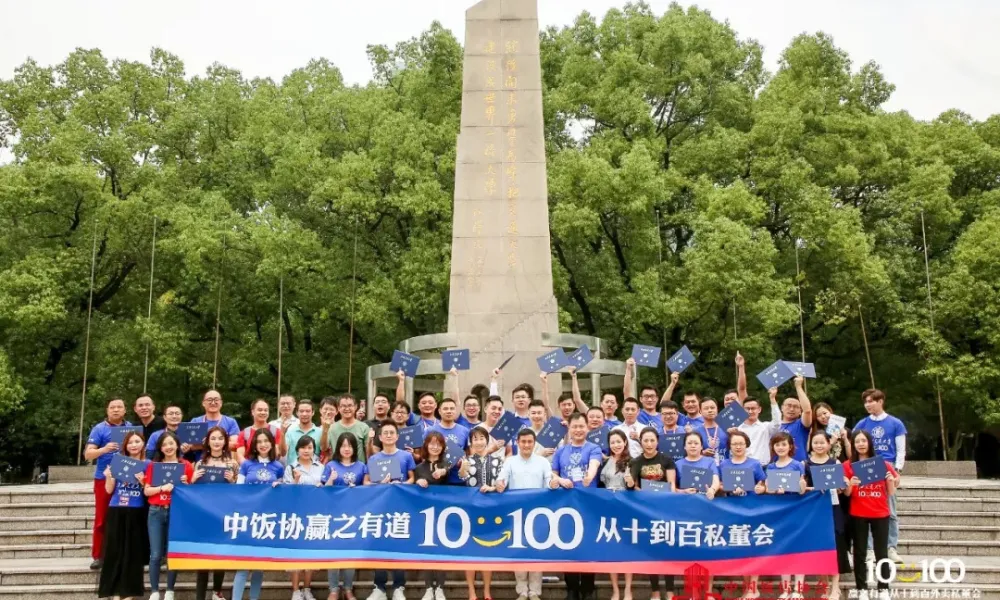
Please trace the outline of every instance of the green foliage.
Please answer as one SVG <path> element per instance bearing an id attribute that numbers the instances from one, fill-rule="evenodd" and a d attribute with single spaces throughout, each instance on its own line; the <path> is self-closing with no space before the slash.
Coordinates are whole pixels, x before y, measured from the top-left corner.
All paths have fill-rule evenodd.
<path id="1" fill-rule="evenodd" d="M 400 338 L 446 330 L 455 149 L 461 104 L 462 49 L 437 22 L 418 39 L 367 49 L 376 77 L 366 86 L 347 86 L 334 64 L 317 59 L 280 81 L 250 80 L 221 64 L 190 77 L 179 58 L 154 48 L 147 63 L 107 59 L 97 50 L 78 50 L 53 68 L 28 61 L 0 86 L 0 142 L 15 158 L 0 170 L 0 409 L 5 460 L 23 470 L 40 462 L 74 462 L 88 309 L 91 253 L 97 251 L 85 423 L 98 421 L 105 399 L 141 392 L 145 348 L 150 348 L 149 390 L 159 402 L 178 401 L 195 411 L 200 393 L 213 382 L 216 309 L 221 295 L 218 383 L 230 414 L 246 417 L 249 399 L 276 394 L 278 329 L 283 333 L 282 391 L 317 397 L 347 389 L 351 305 L 356 306 L 353 390 L 363 387 L 363 366 L 386 359 Z M 910 421 L 917 453 L 940 453 L 934 381 L 940 381 L 951 440 L 1000 422 L 1000 292 L 1000 116 L 980 123 L 955 110 L 927 123 L 880 108 L 894 90 L 873 62 L 857 68 L 826 34 L 800 35 L 784 51 L 776 73 L 764 71 L 761 48 L 703 10 L 673 6 L 660 16 L 640 2 L 596 18 L 584 12 L 572 26 L 541 33 L 554 274 L 563 328 L 604 337 L 622 357 L 633 342 L 692 346 L 700 361 L 682 385 L 717 392 L 733 385 L 732 356 L 740 349 L 752 373 L 779 357 L 800 357 L 798 289 L 802 296 L 805 347 L 823 377 L 810 385 L 810 394 L 852 418 L 860 416 L 859 392 L 870 385 L 858 315 L 863 310 L 876 382 L 889 393 L 890 409 Z M 929 322 L 920 213 L 926 221 L 936 322 Z M 158 233 L 150 319 L 149 265 L 154 216 Z M 278 312 L 278 286 L 285 290 L 284 311 Z M 662 373 L 643 372 L 643 377 L 662 384 Z"/>

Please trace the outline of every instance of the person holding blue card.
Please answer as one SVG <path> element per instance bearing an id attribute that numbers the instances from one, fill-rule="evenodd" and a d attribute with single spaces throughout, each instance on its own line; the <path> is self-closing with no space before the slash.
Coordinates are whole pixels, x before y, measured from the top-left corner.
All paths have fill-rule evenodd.
<path id="1" fill-rule="evenodd" d="M 588 409 L 587 405 L 583 402 L 577 376 L 576 367 L 571 365 L 567 368 L 571 379 L 571 392 L 560 395 L 558 402 L 562 420 L 568 424 L 568 417 L 574 412 L 586 413 Z M 547 410 L 550 405 L 549 389 L 547 379 L 548 373 L 540 372 L 541 388 L 541 399 Z"/>
<path id="2" fill-rule="evenodd" d="M 783 471 L 790 472 L 798 482 L 798 493 L 804 493 L 806 488 L 805 471 L 803 463 L 794 458 L 797 443 L 787 431 L 780 431 L 770 440 L 770 446 L 772 457 L 772 462 L 766 466 L 765 471 L 769 477 L 772 472 Z M 796 593 L 801 594 L 805 578 L 804 574 L 781 574 L 782 589 L 788 593 Z M 786 493 L 784 489 L 772 489 L 770 477 L 766 480 L 768 488 L 766 492 L 780 495 Z"/>
<path id="3" fill-rule="evenodd" d="M 91 554 L 93 561 L 89 567 L 93 570 L 101 569 L 102 564 L 101 556 L 103 547 L 105 517 L 111 498 L 105 490 L 104 471 L 111 461 L 114 453 L 120 451 L 120 445 L 111 440 L 112 429 L 131 425 L 125 418 L 125 402 L 120 399 L 113 399 L 107 404 L 105 420 L 94 426 L 89 434 L 84 452 L 84 458 L 89 461 L 95 461 L 93 488 L 95 507 L 95 515 L 92 533 Z"/>
<path id="4" fill-rule="evenodd" d="M 636 360 L 633 356 L 626 361 L 626 369 L 624 391 L 625 398 L 638 398 L 640 405 L 640 411 L 637 416 L 637 420 L 641 426 L 651 425 L 658 430 L 662 425 L 658 409 L 658 404 L 661 400 L 655 387 L 651 385 L 643 385 L 639 391 L 639 396 L 634 394 Z M 667 389 L 672 395 L 673 385 Z M 666 392 L 663 399 L 670 398 Z"/>
<path id="5" fill-rule="evenodd" d="M 621 420 L 618 418 L 617 414 L 620 404 L 614 392 L 608 391 L 604 391 L 601 396 L 600 407 L 604 416 L 604 422 L 613 428 L 621 424 Z"/>
<path id="6" fill-rule="evenodd" d="M 637 418 L 640 410 L 640 406 L 638 400 L 633 397 L 626 397 L 622 405 L 623 422 L 613 429 L 624 431 L 629 441 L 629 451 L 632 458 L 636 458 L 642 454 L 642 447 L 640 441 L 640 435 L 645 426 L 638 422 Z"/>
<path id="7" fill-rule="evenodd" d="M 745 358 L 737 351 L 735 359 L 735 363 L 737 371 L 737 389 L 728 389 L 723 398 L 723 407 L 728 406 L 733 403 L 737 403 L 742 405 L 748 396 L 746 373 L 745 372 Z"/>
<path id="8" fill-rule="evenodd" d="M 209 428 L 201 444 L 204 449 L 201 459 L 195 463 L 191 483 L 195 483 L 205 477 L 205 467 L 220 467 L 225 469 L 224 476 L 225 482 L 234 483 L 238 475 L 238 466 L 236 461 L 233 457 L 228 444 L 228 433 L 221 427 L 216 426 Z M 207 587 L 209 571 L 199 570 L 196 576 L 196 598 L 204 598 Z M 222 589 L 225 572 L 220 570 L 211 571 L 213 588 L 213 598 L 222 596 Z"/>
<path id="9" fill-rule="evenodd" d="M 616 430 L 606 434 L 608 446 L 608 457 L 600 471 L 599 478 L 601 486 L 612 491 L 620 491 L 627 490 L 626 476 L 631 477 L 630 464 L 630 455 L 628 451 L 628 440 L 624 432 Z M 620 595 L 617 572 L 609 574 L 612 591 L 611 600 L 620 600 Z M 633 573 L 624 573 L 624 598 L 631 600 Z M 673 467 L 669 467 L 661 472 L 673 472 Z M 590 410 L 601 410 L 595 407 Z"/>
<path id="10" fill-rule="evenodd" d="M 828 493 L 830 498 L 833 517 L 838 565 L 838 574 L 832 575 L 827 583 L 830 593 L 827 600 L 837 600 L 841 594 L 839 587 L 840 574 L 847 574 L 851 572 L 851 566 L 848 557 L 848 548 L 844 535 L 845 521 L 843 512 L 840 507 L 841 491 L 847 487 L 846 476 L 841 478 Z M 832 447 L 831 440 L 825 431 L 813 431 L 810 440 L 810 455 L 805 465 L 806 473 L 807 489 L 811 489 L 819 483 L 814 480 L 813 470 L 817 467 L 833 467 L 841 464 L 830 454 Z"/>
<path id="11" fill-rule="evenodd" d="M 147 520 L 150 547 L 149 564 L 149 586 L 152 591 L 151 600 L 159 600 L 160 567 L 166 556 L 167 546 L 167 535 L 169 527 L 171 496 L 174 485 L 170 483 L 156 486 L 152 485 L 154 468 L 158 463 L 173 464 L 181 463 L 184 473 L 180 478 L 181 484 L 187 484 L 193 477 L 193 468 L 190 462 L 179 457 L 180 445 L 176 436 L 171 432 L 165 432 L 159 439 L 151 462 L 148 466 L 144 478 L 144 493 L 150 505 Z M 177 571 L 167 571 L 167 591 L 171 596 L 177 579 Z"/>
<path id="12" fill-rule="evenodd" d="M 425 489 L 431 485 L 449 485 L 449 474 L 451 470 L 445 457 L 445 451 L 447 444 L 446 438 L 440 431 L 433 429 L 426 434 L 421 454 L 424 460 L 416 467 L 414 474 L 416 485 Z M 425 593 L 422 600 L 445 600 L 444 590 L 445 578 L 445 571 L 428 569 L 423 571 L 425 582 Z M 399 581 L 394 576 L 394 587 L 400 587 Z M 459 465 L 455 464 L 456 473 Z M 451 399 L 445 399 L 453 404 Z"/>
<path id="13" fill-rule="evenodd" d="M 143 575 L 145 567 L 145 559 L 149 554 L 148 531 L 143 490 L 146 466 L 145 455 L 145 443 L 141 433 L 133 431 L 126 434 L 122 440 L 121 449 L 115 456 L 126 457 L 135 462 L 135 468 L 119 480 L 114 477 L 110 465 L 103 471 L 105 490 L 110 496 L 106 519 L 106 542 L 99 582 L 98 598 L 127 597 L 141 598 L 144 593 Z"/>
<path id="14" fill-rule="evenodd" d="M 317 455 L 317 442 L 309 436 L 303 436 L 296 442 L 295 451 L 295 460 L 286 466 L 282 482 L 286 484 L 297 485 L 320 486 L 325 467 L 319 461 Z M 312 597 L 311 590 L 313 571 L 305 569 L 291 571 L 292 598 L 296 600 L 304 600 Z M 197 598 L 203 597 L 198 594 Z"/>
<path id="15" fill-rule="evenodd" d="M 845 476 L 848 480 L 846 494 L 851 497 L 850 512 L 853 534 L 855 584 L 861 600 L 868 600 L 866 558 L 870 533 L 874 543 L 873 549 L 875 562 L 879 569 L 878 583 L 879 599 L 883 597 L 882 590 L 888 590 L 888 582 L 891 578 L 888 563 L 889 526 L 891 514 L 890 499 L 898 487 L 900 478 L 891 462 L 878 457 L 885 462 L 886 479 L 863 485 L 855 472 L 855 463 L 879 456 L 872 437 L 866 430 L 855 428 L 851 437 L 852 455 L 850 463 L 844 463 Z"/>
<path id="16" fill-rule="evenodd" d="M 457 423 L 458 410 L 456 401 L 451 398 L 444 398 L 438 406 L 438 412 L 441 420 L 427 431 L 436 432 L 442 435 L 446 442 L 464 449 L 468 446 L 469 429 Z M 456 463 L 450 470 L 448 476 L 448 484 L 457 486 L 463 482 L 459 474 L 459 468 Z"/>
<path id="17" fill-rule="evenodd" d="M 721 463 L 720 468 L 723 475 L 728 468 L 745 468 L 749 470 L 752 476 L 745 486 L 735 486 L 729 493 L 735 496 L 741 496 L 762 494 L 766 491 L 765 484 L 765 473 L 760 461 L 747 455 L 751 443 L 749 437 L 746 433 L 736 430 L 730 436 L 728 442 L 729 457 Z"/>
<path id="18" fill-rule="evenodd" d="M 206 414 L 194 418 L 192 422 L 205 424 L 207 428 L 219 426 L 227 433 L 230 450 L 235 451 L 240 431 L 237 421 L 231 417 L 222 414 L 222 396 L 217 390 L 209 390 L 204 394 L 202 404 Z M 182 446 L 182 453 L 195 452 L 190 458 L 196 460 L 200 458 L 200 447 L 193 447 L 187 448 Z"/>
<path id="19" fill-rule="evenodd" d="M 372 473 L 367 473 L 364 480 L 365 485 L 385 483 L 399 483 L 412 484 L 414 480 L 414 471 L 416 467 L 414 457 L 408 452 L 397 448 L 398 428 L 395 423 L 385 422 L 380 429 L 380 434 L 382 450 L 369 458 L 369 463 L 392 459 L 396 460 L 399 465 L 399 472 L 395 477 L 388 475 L 382 481 L 372 481 Z"/>
<path id="20" fill-rule="evenodd" d="M 720 488 L 719 470 L 714 458 L 705 456 L 701 436 L 698 432 L 692 431 L 685 434 L 685 456 L 676 462 L 677 468 L 678 491 L 684 493 L 705 493 L 708 498 L 712 499 Z M 695 468 L 705 470 L 712 480 L 708 483 L 697 486 L 693 486 L 684 472 L 691 468 Z"/>
<path id="21" fill-rule="evenodd" d="M 600 447 L 586 440 L 588 431 L 585 416 L 579 413 L 574 413 L 569 417 L 568 438 L 567 443 L 558 449 L 553 458 L 552 464 L 553 476 L 550 484 L 552 488 L 597 487 L 597 477 L 603 458 Z"/>
<path id="22" fill-rule="evenodd" d="M 344 486 L 351 487 L 362 485 L 367 469 L 366 463 L 359 460 L 360 446 L 358 438 L 351 433 L 344 431 L 334 442 L 331 459 L 324 468 L 321 478 L 321 484 L 329 486 Z M 345 600 L 354 600 L 353 587 L 355 569 L 328 569 L 329 600 L 338 600 L 340 592 L 344 592 Z M 341 588 L 341 574 L 343 574 L 343 585 Z"/>
<path id="23" fill-rule="evenodd" d="M 804 387 L 804 378 L 796 375 L 794 382 L 797 398 L 787 397 L 782 404 L 782 422 L 779 430 L 789 433 L 794 441 L 794 459 L 802 463 L 807 457 L 809 434 L 813 418 L 812 408 Z"/>
<path id="24" fill-rule="evenodd" d="M 726 456 L 729 436 L 725 429 L 715 421 L 718 411 L 718 404 L 713 398 L 703 397 L 700 403 L 700 411 L 703 418 L 703 423 L 692 427 L 694 432 L 698 432 L 702 439 L 703 455 L 713 459 L 718 466 Z"/>

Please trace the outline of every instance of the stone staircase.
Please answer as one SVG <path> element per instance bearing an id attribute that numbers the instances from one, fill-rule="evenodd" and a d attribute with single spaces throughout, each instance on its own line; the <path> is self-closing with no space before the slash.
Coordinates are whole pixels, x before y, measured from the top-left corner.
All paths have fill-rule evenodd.
<path id="1" fill-rule="evenodd" d="M 1000 599 L 1000 482 L 959 479 L 904 477 L 898 504 L 901 527 L 899 551 L 905 561 L 899 572 L 907 580 L 918 574 L 920 560 L 957 558 L 964 561 L 966 573 L 960 584 L 898 583 L 891 586 L 903 597 L 943 598 L 947 597 Z M 0 487 L 0 600 L 92 600 L 96 595 L 97 574 L 88 569 L 92 518 L 91 483 Z M 286 600 L 291 597 L 288 574 L 281 572 L 266 573 L 262 600 Z M 512 575 L 496 573 L 492 588 L 494 600 L 513 600 L 516 596 Z M 451 573 L 445 592 L 450 600 L 466 600 L 467 592 L 461 573 Z M 194 573 L 181 573 L 177 587 L 177 600 L 194 600 Z M 409 572 L 407 596 L 412 600 L 422 597 L 424 585 L 420 572 Z M 355 587 L 359 597 L 366 598 L 371 589 L 371 571 L 359 571 Z M 545 583 L 542 600 L 561 600 L 566 596 L 562 583 Z M 315 573 L 313 592 L 319 600 L 327 597 L 325 571 Z M 645 577 L 636 577 L 634 598 L 644 600 L 650 596 Z M 598 576 L 598 595 L 601 600 L 611 597 L 607 576 Z M 716 591 L 726 596 L 733 594 L 722 589 L 728 578 L 716 578 Z M 227 573 L 224 593 L 228 598 L 233 573 Z M 847 576 L 844 587 L 853 588 L 853 579 Z"/>

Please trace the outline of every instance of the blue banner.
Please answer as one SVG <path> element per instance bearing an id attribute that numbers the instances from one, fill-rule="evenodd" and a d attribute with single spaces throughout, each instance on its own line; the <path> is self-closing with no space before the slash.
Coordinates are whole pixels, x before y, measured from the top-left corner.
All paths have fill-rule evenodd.
<path id="1" fill-rule="evenodd" d="M 433 487 L 425 489 L 410 485 L 340 487 L 223 485 L 209 486 L 179 486 L 173 492 L 168 551 L 169 569 L 252 569 L 275 570 L 336 568 L 377 568 L 461 570 L 471 569 L 680 574 L 695 562 L 717 575 L 784 574 L 835 574 L 837 570 L 832 512 L 828 494 L 816 492 L 803 495 L 755 496 L 709 499 L 702 495 L 614 492 L 602 489 L 530 490 L 483 494 L 465 487 Z"/>

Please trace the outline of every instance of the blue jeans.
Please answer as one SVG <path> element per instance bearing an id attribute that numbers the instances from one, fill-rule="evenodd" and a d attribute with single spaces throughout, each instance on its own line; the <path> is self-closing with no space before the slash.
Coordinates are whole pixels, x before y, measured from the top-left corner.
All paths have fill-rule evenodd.
<path id="1" fill-rule="evenodd" d="M 263 578 L 263 571 L 237 571 L 234 576 L 232 591 L 232 600 L 242 600 L 243 594 L 249 574 L 250 584 L 250 600 L 259 600 L 261 593 Z"/>
<path id="2" fill-rule="evenodd" d="M 335 569 L 330 569 L 328 572 L 328 579 L 329 587 L 331 591 L 338 589 L 340 580 L 340 574 L 343 573 L 343 584 L 342 588 L 346 591 L 349 591 L 353 589 L 353 582 L 355 574 L 355 569 L 345 569 L 341 570 Z"/>
<path id="3" fill-rule="evenodd" d="M 159 592 L 160 566 L 166 556 L 170 510 L 168 506 L 154 506 L 149 507 L 147 522 L 148 533 L 150 545 L 149 570 L 149 581 L 151 590 Z M 177 576 L 176 572 L 167 570 L 167 591 L 173 591 Z"/>
<path id="4" fill-rule="evenodd" d="M 896 495 L 889 495 L 890 518 L 889 522 L 888 543 L 888 548 L 897 548 L 899 533 L 899 524 L 896 505 Z M 868 548 L 874 548 L 871 532 L 868 537 Z"/>
<path id="5" fill-rule="evenodd" d="M 375 570 L 373 576 L 374 582 L 374 586 L 381 591 L 385 592 L 386 588 L 388 573 L 386 570 Z M 393 570 L 393 584 L 394 590 L 405 587 L 406 583 L 406 574 L 404 570 Z"/>

